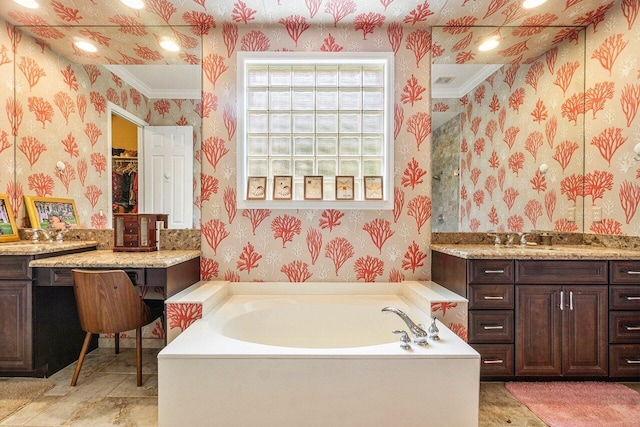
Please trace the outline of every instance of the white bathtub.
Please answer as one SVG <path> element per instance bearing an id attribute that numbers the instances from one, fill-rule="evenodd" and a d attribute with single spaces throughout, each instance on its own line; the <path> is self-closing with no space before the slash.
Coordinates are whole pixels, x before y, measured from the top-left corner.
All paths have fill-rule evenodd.
<path id="1" fill-rule="evenodd" d="M 428 290 L 420 284 L 377 286 L 356 283 L 325 286 L 300 284 L 226 284 L 219 289 L 221 305 L 194 323 L 158 354 L 159 388 L 159 422 L 161 426 L 375 426 L 379 425 L 426 426 L 476 426 L 478 421 L 479 354 L 439 322 L 441 340 L 424 347 L 413 345 L 412 352 L 401 349 L 398 335 L 391 333 L 395 329 L 409 330 L 396 314 L 380 312 L 383 307 L 391 305 L 401 309 L 417 323 L 428 325 L 430 320 Z"/>

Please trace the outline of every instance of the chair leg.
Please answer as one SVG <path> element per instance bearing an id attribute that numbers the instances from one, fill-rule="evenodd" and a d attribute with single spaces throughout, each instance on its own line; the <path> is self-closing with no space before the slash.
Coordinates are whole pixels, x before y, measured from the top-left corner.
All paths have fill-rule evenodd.
<path id="1" fill-rule="evenodd" d="M 75 386 L 87 351 L 91 340 L 92 334 L 91 332 L 86 332 L 85 339 L 81 351 L 76 367 L 75 371 L 72 378 L 71 386 Z"/>
<path id="2" fill-rule="evenodd" d="M 120 335 L 119 337 L 119 332 L 117 332 L 114 334 L 115 344 L 115 354 L 119 354 L 120 350 L 119 341 Z"/>
<path id="3" fill-rule="evenodd" d="M 140 327 L 136 329 L 136 352 L 137 374 L 137 385 L 138 387 L 142 386 L 142 331 Z"/>

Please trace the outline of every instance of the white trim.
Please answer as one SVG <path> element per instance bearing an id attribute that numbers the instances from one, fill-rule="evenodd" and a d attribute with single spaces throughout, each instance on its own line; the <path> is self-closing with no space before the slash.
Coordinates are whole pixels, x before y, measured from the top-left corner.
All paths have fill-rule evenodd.
<path id="1" fill-rule="evenodd" d="M 460 87 L 452 88 L 440 88 L 434 87 L 432 90 L 432 99 L 445 98 L 454 98 L 458 99 L 469 93 L 473 89 L 484 81 L 495 72 L 501 68 L 505 64 L 487 64 L 475 74 Z"/>
<path id="2" fill-rule="evenodd" d="M 150 87 L 136 76 L 130 72 L 124 67 L 120 65 L 103 65 L 106 69 L 115 74 L 128 84 L 140 92 L 149 99 L 201 99 L 201 90 L 181 89 L 155 89 Z"/>
<path id="3" fill-rule="evenodd" d="M 112 228 L 113 221 L 112 210 L 111 206 L 113 197 L 112 188 L 112 123 L 111 115 L 115 114 L 135 124 L 138 128 L 138 178 L 139 182 L 143 182 L 143 168 L 144 164 L 143 153 L 143 131 L 144 127 L 149 125 L 145 121 L 108 100 L 107 105 L 107 146 L 107 181 L 108 179 L 107 194 L 108 208 L 106 213 L 107 219 L 107 223 L 106 228 Z M 142 206 L 143 198 L 144 194 L 139 194 L 138 206 Z"/>

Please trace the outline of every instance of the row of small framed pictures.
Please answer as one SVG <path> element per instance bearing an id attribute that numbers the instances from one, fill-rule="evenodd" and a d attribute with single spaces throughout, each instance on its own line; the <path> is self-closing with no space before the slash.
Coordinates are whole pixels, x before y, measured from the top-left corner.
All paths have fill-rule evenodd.
<path id="1" fill-rule="evenodd" d="M 273 176 L 272 200 L 291 200 L 293 192 L 293 177 L 289 175 L 287 176 Z M 383 200 L 383 176 L 365 176 L 363 179 L 363 192 L 365 200 Z M 323 200 L 324 176 L 304 176 L 304 200 Z M 335 176 L 335 200 L 354 200 L 354 176 Z M 265 200 L 267 191 L 267 182 L 268 178 L 263 176 L 248 177 L 247 194 L 247 200 Z"/>

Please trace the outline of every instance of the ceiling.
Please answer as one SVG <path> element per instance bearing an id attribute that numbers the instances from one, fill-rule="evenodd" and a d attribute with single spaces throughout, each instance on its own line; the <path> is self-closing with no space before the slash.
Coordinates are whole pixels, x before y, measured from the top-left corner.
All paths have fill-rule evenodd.
<path id="1" fill-rule="evenodd" d="M 520 0 L 307 0 L 228 0 L 144 0 L 145 8 L 138 10 L 131 9 L 118 0 L 38 0 L 39 8 L 29 9 L 10 0 L 1 0 L 0 16 L 74 62 L 127 66 L 128 77 L 149 89 L 138 87 L 145 94 L 177 90 L 173 87 L 160 89 L 149 77 L 159 75 L 152 67 L 144 69 L 136 65 L 154 65 L 179 64 L 185 67 L 178 74 L 185 77 L 190 64 L 200 83 L 201 37 L 224 25 L 281 26 L 292 20 L 326 26 L 350 26 L 367 14 L 381 14 L 385 24 L 397 23 L 416 28 L 446 26 L 450 28 L 433 28 L 434 63 L 491 64 L 533 60 L 552 44 L 575 37 L 577 28 L 561 28 L 566 26 L 581 27 L 598 21 L 614 1 L 574 0 L 550 0 L 536 9 L 522 9 Z M 501 39 L 501 46 L 490 54 L 478 54 L 476 47 L 488 34 L 497 34 Z M 79 38 L 92 41 L 99 49 L 97 53 L 87 54 L 74 47 L 73 41 Z M 182 48 L 176 53 L 168 53 L 158 46 L 162 37 L 172 37 Z M 163 72 L 161 82 L 180 83 L 180 77 L 169 77 Z M 136 43 L 130 43 L 131 34 L 136 36 Z M 181 80 L 195 81 L 193 75 Z"/>

